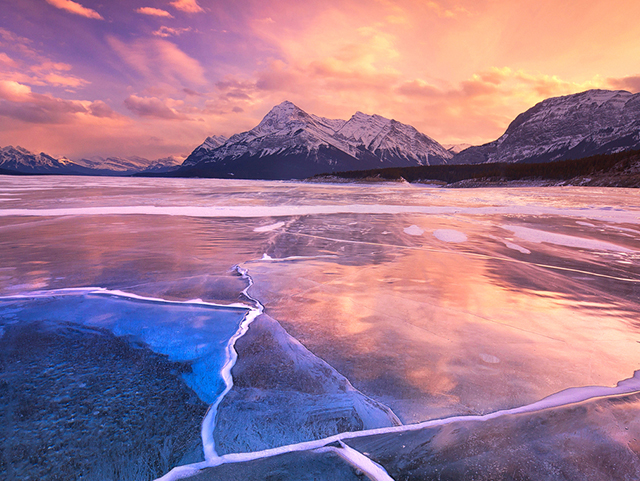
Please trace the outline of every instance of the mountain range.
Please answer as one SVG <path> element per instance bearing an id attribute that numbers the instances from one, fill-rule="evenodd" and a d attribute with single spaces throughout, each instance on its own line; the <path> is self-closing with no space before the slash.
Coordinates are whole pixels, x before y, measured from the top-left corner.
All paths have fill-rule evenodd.
<path id="1" fill-rule="evenodd" d="M 367 115 L 358 111 L 349 120 L 329 119 L 307 113 L 287 100 L 272 109 L 254 129 L 227 138 L 210 137 L 191 154 L 175 174 L 186 176 L 229 177 L 263 179 L 278 179 L 305 178 L 316 174 L 343 170 L 400 166 L 443 164 L 454 156 L 433 139 L 418 131 L 414 127 L 376 115 Z"/>
<path id="2" fill-rule="evenodd" d="M 0 173 L 9 174 L 13 173 L 32 174 L 94 175 L 130 175 L 141 172 L 150 173 L 163 173 L 177 168 L 183 160 L 173 156 L 153 161 L 140 157 L 93 157 L 89 159 L 85 158 L 73 161 L 63 157 L 57 159 L 45 153 L 36 154 L 21 147 L 6 146 L 0 149 Z"/>
<path id="3" fill-rule="evenodd" d="M 210 136 L 190 154 L 181 165 L 181 159 L 173 157 L 152 161 L 139 157 L 96 157 L 71 161 L 66 158 L 57 159 L 44 153 L 35 154 L 20 147 L 9 146 L 0 149 L 0 173 L 18 172 L 30 174 L 127 175 L 135 174 L 260 179 L 291 179 L 341 171 L 442 164 L 471 164 L 501 162 L 521 162 L 528 163 L 581 158 L 592 155 L 613 153 L 640 148 L 640 95 L 624 91 L 590 90 L 581 93 L 546 99 L 515 118 L 501 137 L 482 146 L 469 146 L 464 144 L 443 146 L 411 126 L 385 117 L 357 112 L 348 120 L 330 119 L 310 114 L 288 101 L 273 107 L 255 128 L 229 137 Z"/>

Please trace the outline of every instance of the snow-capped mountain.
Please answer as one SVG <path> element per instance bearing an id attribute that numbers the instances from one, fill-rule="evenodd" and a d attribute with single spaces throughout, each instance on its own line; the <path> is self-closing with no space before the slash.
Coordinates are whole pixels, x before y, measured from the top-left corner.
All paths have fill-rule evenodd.
<path id="1" fill-rule="evenodd" d="M 465 143 L 461 143 L 459 144 L 443 144 L 444 149 L 445 148 L 454 155 L 470 147 L 472 147 L 472 144 Z"/>
<path id="2" fill-rule="evenodd" d="M 185 159 L 189 162 L 185 165 L 193 165 L 204 159 L 208 157 L 213 150 L 219 147 L 225 143 L 228 139 L 223 136 L 211 136 L 207 137 L 205 141 L 193 151 L 187 159 Z"/>
<path id="3" fill-rule="evenodd" d="M 99 170 L 105 170 L 124 174 L 141 171 L 148 167 L 151 161 L 145 158 L 136 156 L 126 157 L 105 157 L 95 156 L 88 158 L 84 158 L 76 161 L 77 164 L 90 169 Z"/>
<path id="4" fill-rule="evenodd" d="M 89 169 L 93 170 L 97 173 L 105 175 L 127 175 L 142 172 L 168 172 L 177 168 L 182 164 L 184 157 L 170 156 L 162 159 L 152 160 L 137 156 L 123 157 L 106 157 L 95 156 L 88 159 L 84 158 L 75 162 L 78 164 Z"/>
<path id="5" fill-rule="evenodd" d="M 175 170 L 180 167 L 183 162 L 186 158 L 184 156 L 180 157 L 176 156 L 170 156 L 168 157 L 162 158 L 151 162 L 142 172 L 148 173 L 149 172 L 156 173 L 169 172 Z"/>
<path id="6" fill-rule="evenodd" d="M 58 174 L 81 175 L 128 175 L 140 172 L 162 173 L 177 169 L 183 161 L 184 157 L 171 156 L 153 161 L 140 157 L 133 156 L 125 158 L 117 157 L 94 157 L 77 161 L 72 161 L 64 157 L 57 159 L 45 153 L 36 154 L 21 147 L 8 146 L 0 149 L 0 170 L 30 174 Z"/>
<path id="7" fill-rule="evenodd" d="M 437 164 L 446 163 L 453 155 L 435 141 L 408 125 L 376 115 L 367 115 L 360 112 L 353 115 L 350 120 L 329 119 L 309 114 L 286 100 L 272 109 L 254 129 L 232 136 L 219 146 L 211 148 L 211 136 L 185 160 L 179 174 L 223 177 L 287 179 L 307 177 L 319 173 L 398 166 Z"/>
<path id="8" fill-rule="evenodd" d="M 66 158 L 57 159 L 44 153 L 35 154 L 21 147 L 6 146 L 0 149 L 0 168 L 11 171 L 33 174 L 66 173 L 81 173 L 84 169 Z"/>
<path id="9" fill-rule="evenodd" d="M 613 153 L 633 149 L 640 149 L 640 94 L 634 94 L 624 91 L 590 90 L 582 93 L 546 99 L 520 115 L 511 123 L 505 133 L 497 140 L 481 146 L 468 148 L 455 156 L 451 163 L 462 164 L 492 162 L 545 162 L 549 161 L 580 158 L 592 155 Z"/>

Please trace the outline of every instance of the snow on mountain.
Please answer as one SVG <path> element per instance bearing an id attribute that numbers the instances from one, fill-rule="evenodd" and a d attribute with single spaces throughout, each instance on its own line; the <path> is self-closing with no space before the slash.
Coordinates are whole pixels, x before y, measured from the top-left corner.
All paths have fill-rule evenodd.
<path id="1" fill-rule="evenodd" d="M 153 172 L 158 173 L 163 172 L 167 172 L 178 169 L 185 159 L 184 157 L 172 156 L 167 157 L 159 159 L 150 163 L 142 172 Z"/>
<path id="2" fill-rule="evenodd" d="M 448 151 L 455 155 L 456 154 L 470 147 L 472 147 L 472 144 L 465 143 L 462 143 L 458 144 L 443 144 L 443 147 Z"/>
<path id="3" fill-rule="evenodd" d="M 209 136 L 202 145 L 206 146 L 207 148 L 212 149 L 219 147 L 227 141 L 227 138 L 223 136 Z"/>
<path id="4" fill-rule="evenodd" d="M 395 162 L 404 160 L 410 164 L 425 165 L 442 164 L 452 157 L 452 154 L 434 140 L 416 130 L 414 127 L 376 115 L 367 115 L 357 111 L 347 123 L 337 132 L 337 136 L 346 139 L 352 146 L 363 146 L 369 151 L 374 153 L 382 161 Z"/>
<path id="5" fill-rule="evenodd" d="M 0 149 L 0 168 L 25 173 L 34 173 L 38 174 L 47 173 L 63 173 L 65 172 L 74 173 L 74 170 L 82 170 L 76 164 L 65 158 L 57 159 L 44 153 L 35 154 L 21 147 L 6 146 Z"/>
<path id="6" fill-rule="evenodd" d="M 511 123 L 505 133 L 497 140 L 484 145 L 467 149 L 456 155 L 451 163 L 516 162 L 543 162 L 583 157 L 591 155 L 612 153 L 633 149 L 640 149 L 640 94 L 634 94 L 624 91 L 590 90 L 582 93 L 546 99 L 520 115 Z"/>
<path id="7" fill-rule="evenodd" d="M 194 175 L 237 176 L 255 178 L 298 178 L 332 171 L 444 163 L 453 156 L 436 142 L 408 125 L 376 115 L 371 116 L 358 112 L 349 120 L 329 119 L 309 114 L 286 100 L 272 109 L 257 126 L 249 131 L 233 135 L 223 144 L 212 149 L 204 142 L 186 159 L 181 170 L 187 175 L 190 169 Z"/>
<path id="8" fill-rule="evenodd" d="M 73 161 L 65 157 L 57 159 L 45 153 L 35 154 L 21 147 L 8 146 L 0 149 L 0 169 L 31 174 L 60 174 L 83 175 L 128 175 L 140 172 L 167 172 L 178 168 L 184 159 L 184 157 L 171 156 L 153 161 L 140 157 L 134 156 L 125 158 L 117 157 L 95 157 Z"/>
<path id="9" fill-rule="evenodd" d="M 117 157 L 115 156 L 106 158 L 98 156 L 88 158 L 84 158 L 76 161 L 77 164 L 89 169 L 100 170 L 106 170 L 125 174 L 126 173 L 138 172 L 145 169 L 153 162 L 145 158 L 136 156 L 126 157 Z"/>

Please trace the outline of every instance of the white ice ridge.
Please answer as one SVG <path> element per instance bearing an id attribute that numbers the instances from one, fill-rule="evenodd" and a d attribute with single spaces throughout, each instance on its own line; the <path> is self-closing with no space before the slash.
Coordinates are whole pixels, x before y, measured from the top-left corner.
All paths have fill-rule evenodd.
<path id="1" fill-rule="evenodd" d="M 309 260 L 325 258 L 338 258 L 339 256 L 331 254 L 318 255 L 312 256 L 291 256 L 280 258 L 273 258 L 268 253 L 264 253 L 262 258 L 255 260 L 250 260 L 245 262 L 245 264 L 249 263 L 262 262 L 284 262 L 302 260 Z"/>
<path id="2" fill-rule="evenodd" d="M 249 276 L 248 271 L 236 265 L 234 268 L 248 283 L 247 287 L 241 293 L 255 305 L 250 307 L 237 332 L 232 336 L 227 345 L 226 350 L 226 357 L 227 361 L 223 367 L 221 372 L 225 385 L 225 389 L 217 399 L 215 403 L 209 407 L 206 414 L 201 427 L 201 433 L 204 455 L 206 462 L 215 462 L 218 456 L 215 450 L 215 441 L 213 435 L 218 407 L 224 398 L 233 387 L 233 380 L 231 372 L 237 361 L 238 355 L 234 344 L 246 333 L 250 324 L 264 311 L 264 307 L 259 301 L 248 294 L 248 290 L 253 284 L 253 279 Z"/>
<path id="3" fill-rule="evenodd" d="M 326 446 L 315 450 L 317 453 L 332 452 L 338 455 L 354 467 L 358 469 L 373 481 L 393 481 L 384 468 L 358 451 L 339 441 L 340 447 Z"/>
<path id="4" fill-rule="evenodd" d="M 221 304 L 207 302 L 200 299 L 185 301 L 173 301 L 160 298 L 146 297 L 117 290 L 111 290 L 98 287 L 68 288 L 44 291 L 36 291 L 26 294 L 7 296 L 0 296 L 0 300 L 6 300 L 49 297 L 54 296 L 70 296 L 86 294 L 94 294 L 114 296 L 127 299 L 168 304 L 192 305 L 228 308 L 246 310 L 247 312 L 237 331 L 229 340 L 225 349 L 225 361 L 220 373 L 225 385 L 225 389 L 207 411 L 202 423 L 201 434 L 205 459 L 209 461 L 217 458 L 213 436 L 217 407 L 233 386 L 231 371 L 237 360 L 237 353 L 235 349 L 235 342 L 246 333 L 251 322 L 263 312 L 263 306 L 246 292 L 253 285 L 253 281 L 248 275 L 247 271 L 236 266 L 237 271 L 244 279 L 248 280 L 248 286 L 241 293 L 255 305 L 239 303 Z"/>
<path id="5" fill-rule="evenodd" d="M 26 294 L 18 294 L 7 296 L 0 296 L 0 300 L 26 299 L 56 296 L 71 296 L 85 294 L 97 294 L 106 295 L 149 302 L 154 302 L 166 304 L 195 305 L 225 308 L 243 309 L 252 310 L 251 306 L 245 304 L 239 303 L 222 304 L 207 302 L 200 299 L 196 299 L 184 301 L 170 300 L 143 296 L 118 290 L 114 290 L 98 287 L 82 287 L 80 288 L 65 288 L 49 290 L 33 291 Z"/>
<path id="6" fill-rule="evenodd" d="M 432 215 L 523 215 L 542 216 L 546 215 L 561 216 L 621 223 L 640 224 L 640 216 L 638 211 L 621 209 L 603 208 L 567 208 L 526 205 L 516 205 L 476 207 L 372 204 L 351 204 L 347 205 L 258 205 L 200 206 L 117 206 L 35 209 L 0 209 L 0 216 L 66 216 L 89 215 L 164 215 L 211 218 L 225 217 L 248 218 L 297 216 L 303 215 L 358 214 L 395 214 L 412 213 Z"/>
<path id="7" fill-rule="evenodd" d="M 477 415 L 457 416 L 427 421 L 421 423 L 384 428 L 342 433 L 318 440 L 310 441 L 249 453 L 233 453 L 224 455 L 213 460 L 174 468 L 157 481 L 175 481 L 197 474 L 199 470 L 209 467 L 213 467 L 223 464 L 243 462 L 266 458 L 288 453 L 322 449 L 333 443 L 338 443 L 342 445 L 345 440 L 374 435 L 415 431 L 430 427 L 441 426 L 457 422 L 485 421 L 509 415 L 535 412 L 547 409 L 563 407 L 593 399 L 611 396 L 640 393 L 640 369 L 631 378 L 618 382 L 615 387 L 599 386 L 593 386 L 570 388 L 551 395 L 531 404 L 511 409 L 497 411 L 484 415 Z M 358 468 L 365 472 L 366 466 Z M 358 457 L 354 456 L 350 459 L 355 461 Z"/>

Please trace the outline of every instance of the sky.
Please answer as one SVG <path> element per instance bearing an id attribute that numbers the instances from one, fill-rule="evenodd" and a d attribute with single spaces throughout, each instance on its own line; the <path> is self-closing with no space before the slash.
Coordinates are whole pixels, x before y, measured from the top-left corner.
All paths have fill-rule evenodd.
<path id="1" fill-rule="evenodd" d="M 302 0 L 0 0 L 0 146 L 15 145 L 73 159 L 96 156 L 138 156 L 155 159 L 171 155 L 186 156 L 209 135 L 230 135 L 253 128 L 272 107 L 287 99 L 307 112 L 326 117 L 348 119 L 357 111 L 380 115 L 409 124 L 443 144 L 481 144 L 498 138 L 517 115 L 548 97 L 571 94 L 593 88 L 620 89 L 640 93 L 640 1 L 631 0 Z"/>

